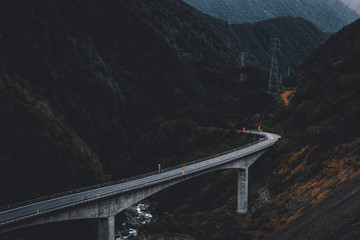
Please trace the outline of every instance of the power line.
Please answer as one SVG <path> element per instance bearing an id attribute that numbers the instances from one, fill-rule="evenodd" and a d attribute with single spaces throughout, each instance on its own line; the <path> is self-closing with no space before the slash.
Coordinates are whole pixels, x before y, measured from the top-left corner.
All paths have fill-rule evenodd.
<path id="1" fill-rule="evenodd" d="M 321 24 L 320 24 L 322 13 L 325 8 L 325 7 L 327 4 L 329 0 L 325 0 L 323 5 L 324 6 L 320 7 L 320 11 L 316 19 L 316 23 L 317 21 L 319 24 L 319 29 L 321 26 Z"/>
<path id="2" fill-rule="evenodd" d="M 285 75 L 283 76 L 287 76 L 288 80 L 287 78 L 288 82 L 290 80 L 294 81 L 293 80 L 290 75 L 291 75 L 291 65 L 287 57 L 285 53 L 284 55 L 280 48 L 279 50 L 279 58 L 282 64 L 282 69 L 280 68 L 279 72 L 281 72 Z M 280 74 L 281 86 L 283 85 L 282 76 L 284 75 Z"/>
<path id="3" fill-rule="evenodd" d="M 331 15 L 331 12 L 334 11 L 334 10 L 337 5 L 339 1 L 340 0 L 337 0 L 335 4 L 332 9 L 328 12 L 328 16 L 325 21 L 324 24 L 324 26 L 326 26 L 329 19 Z"/>
<path id="4" fill-rule="evenodd" d="M 231 4 L 227 2 L 223 0 L 224 1 L 221 1 L 224 7 L 225 12 L 227 12 L 227 17 L 229 26 L 231 23 L 231 21 L 234 16 L 233 11 L 231 10 L 233 10 L 230 5 Z"/>
<path id="5" fill-rule="evenodd" d="M 241 58 L 240 56 L 241 61 L 240 64 L 240 68 L 244 68 L 245 66 L 245 52 L 241 52 Z"/>
<path id="6" fill-rule="evenodd" d="M 354 11 L 352 16 L 351 14 L 351 17 L 347 20 L 352 21 L 351 19 L 355 16 L 353 15 L 359 15 L 359 13 L 357 12 L 360 8 L 360 3 Z"/>
<path id="7" fill-rule="evenodd" d="M 281 67 L 279 71 L 281 72 L 285 72 L 288 71 L 288 66 L 290 66 L 289 62 L 285 57 L 285 56 L 282 52 L 280 48 L 279 51 L 279 58 L 281 63 Z"/>
<path id="8" fill-rule="evenodd" d="M 335 26 L 335 30 L 337 26 L 339 24 L 340 20 L 341 19 L 348 8 L 352 1 L 353 0 L 350 0 L 346 7 L 340 16 Z"/>

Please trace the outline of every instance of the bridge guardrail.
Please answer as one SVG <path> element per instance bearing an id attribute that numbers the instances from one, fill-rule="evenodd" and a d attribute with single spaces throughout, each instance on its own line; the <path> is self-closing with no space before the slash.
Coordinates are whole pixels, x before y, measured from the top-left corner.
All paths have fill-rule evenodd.
<path id="1" fill-rule="evenodd" d="M 100 188 L 127 182 L 141 178 L 154 175 L 159 173 L 159 171 L 154 171 L 147 173 L 127 178 L 109 182 L 99 184 L 72 190 L 62 192 L 25 201 L 5 206 L 0 207 L 0 212 L 16 208 L 27 205 L 57 198 L 77 193 L 93 190 Z M 256 141 L 250 143 L 246 145 L 217 154 L 191 161 L 181 164 L 176 165 L 171 167 L 162 169 L 161 172 L 165 172 L 173 170 L 179 168 L 208 160 L 212 158 L 216 157 L 237 151 L 245 148 L 259 143 L 266 140 L 268 138 L 264 137 Z M 264 136 L 255 130 L 248 130 L 243 133 L 250 133 L 259 135 Z M 243 131 L 238 130 L 242 133 Z"/>

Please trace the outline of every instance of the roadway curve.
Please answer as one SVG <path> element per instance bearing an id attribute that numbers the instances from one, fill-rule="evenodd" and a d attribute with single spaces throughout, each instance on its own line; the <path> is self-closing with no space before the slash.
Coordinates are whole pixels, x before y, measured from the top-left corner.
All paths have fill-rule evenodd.
<path id="1" fill-rule="evenodd" d="M 184 175 L 180 166 L 174 167 L 169 169 L 165 169 L 160 173 L 151 173 L 146 176 L 132 180 L 123 181 L 118 181 L 111 185 L 71 194 L 53 198 L 46 200 L 10 209 L 0 212 L 0 232 L 2 232 L 1 228 L 6 225 L 21 220 L 27 219 L 36 216 L 40 214 L 49 213 L 53 211 L 66 208 L 77 205 L 107 197 L 113 195 L 142 188 L 144 185 L 161 183 L 170 179 L 179 178 L 201 171 L 207 168 L 214 167 L 244 156 L 266 149 L 275 144 L 275 142 L 281 137 L 278 135 L 266 132 L 250 131 L 252 130 L 244 132 L 262 136 L 263 138 L 259 141 L 225 153 L 210 157 L 204 160 L 191 162 L 186 164 Z"/>

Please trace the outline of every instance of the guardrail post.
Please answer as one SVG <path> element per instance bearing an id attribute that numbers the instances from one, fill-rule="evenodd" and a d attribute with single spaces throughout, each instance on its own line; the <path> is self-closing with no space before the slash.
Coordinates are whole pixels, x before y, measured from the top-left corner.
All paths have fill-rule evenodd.
<path id="1" fill-rule="evenodd" d="M 238 193 L 237 212 L 240 213 L 245 213 L 247 212 L 248 196 L 248 168 L 244 169 L 239 169 L 238 172 Z"/>
<path id="2" fill-rule="evenodd" d="M 98 240 L 115 240 L 115 217 L 113 216 L 111 216 L 107 218 L 99 218 L 98 221 Z"/>

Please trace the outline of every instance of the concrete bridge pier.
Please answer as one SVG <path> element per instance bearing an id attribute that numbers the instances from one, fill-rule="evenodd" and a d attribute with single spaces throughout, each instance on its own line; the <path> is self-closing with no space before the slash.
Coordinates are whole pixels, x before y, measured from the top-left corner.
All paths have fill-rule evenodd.
<path id="1" fill-rule="evenodd" d="M 237 212 L 240 213 L 245 213 L 247 212 L 248 198 L 248 168 L 244 169 L 239 169 L 238 172 L 238 193 Z"/>
<path id="2" fill-rule="evenodd" d="M 115 216 L 111 216 L 107 218 L 99 218 L 98 221 L 98 240 L 115 240 Z"/>
<path id="3" fill-rule="evenodd" d="M 243 214 L 247 212 L 248 198 L 248 169 L 256 160 L 276 143 L 280 136 L 268 133 L 261 134 L 266 137 L 257 143 L 251 144 L 244 148 L 240 148 L 223 154 L 214 156 L 200 162 L 194 162 L 186 167 L 185 175 L 181 173 L 181 168 L 176 168 L 170 169 L 166 172 L 158 174 L 151 174 L 123 182 L 118 182 L 104 187 L 94 186 L 91 190 L 75 192 L 69 195 L 59 195 L 59 197 L 49 196 L 48 201 L 29 203 L 23 206 L 17 206 L 0 212 L 0 233 L 32 226 L 63 221 L 83 219 L 98 219 L 98 240 L 115 240 L 115 215 L 143 199 L 175 184 L 214 171 L 229 169 L 238 169 L 238 193 L 237 212 Z M 257 132 L 247 131 L 249 133 L 260 134 Z"/>

